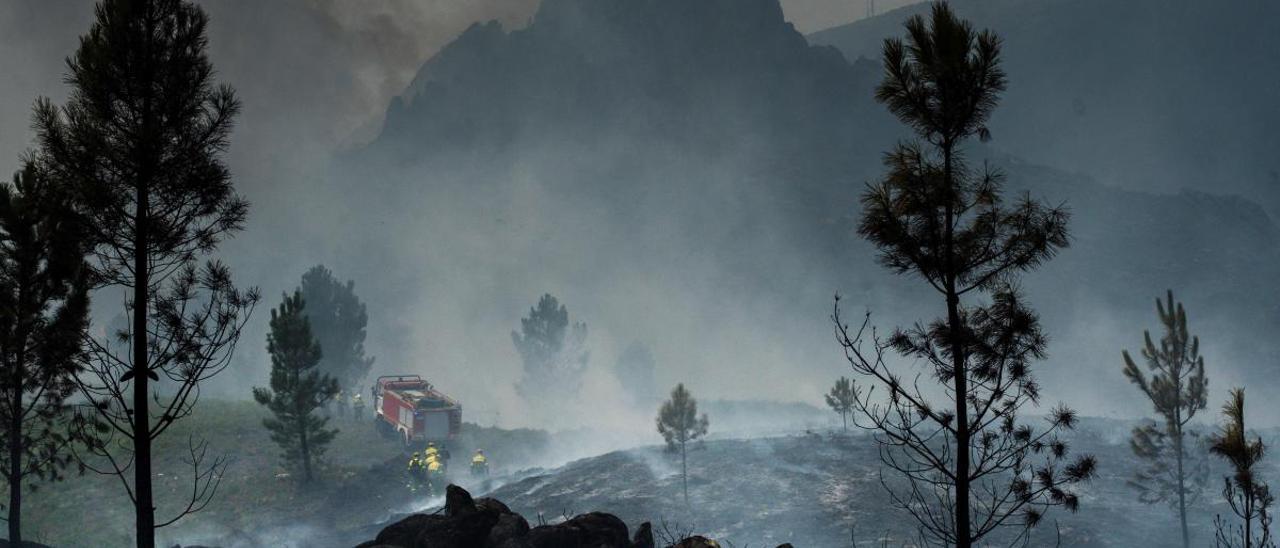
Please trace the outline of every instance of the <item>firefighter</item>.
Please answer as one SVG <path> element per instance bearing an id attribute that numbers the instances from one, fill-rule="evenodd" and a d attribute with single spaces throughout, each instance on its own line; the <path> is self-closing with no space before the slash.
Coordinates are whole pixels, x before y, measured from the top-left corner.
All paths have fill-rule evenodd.
<path id="1" fill-rule="evenodd" d="M 444 484 L 444 470 L 439 460 L 433 456 L 426 464 L 426 470 L 428 490 L 433 493 L 437 488 L 443 488 Z"/>
<path id="2" fill-rule="evenodd" d="M 439 451 L 433 442 L 429 442 L 425 450 L 425 456 L 438 456 Z"/>
<path id="3" fill-rule="evenodd" d="M 338 415 L 345 418 L 347 409 L 347 403 L 343 393 L 341 390 L 336 394 L 335 400 L 337 407 L 338 411 Z"/>
<path id="4" fill-rule="evenodd" d="M 357 392 L 352 397 L 353 419 L 359 420 L 363 416 L 364 408 L 364 404 L 360 394 Z"/>
<path id="5" fill-rule="evenodd" d="M 414 452 L 408 464 L 408 472 L 410 477 L 410 481 L 409 485 L 411 492 L 415 492 L 426 483 L 427 479 L 426 461 L 419 458 L 419 452 Z"/>
<path id="6" fill-rule="evenodd" d="M 489 471 L 487 459 L 481 450 L 477 449 L 476 453 L 471 460 L 471 476 L 487 476 Z"/>

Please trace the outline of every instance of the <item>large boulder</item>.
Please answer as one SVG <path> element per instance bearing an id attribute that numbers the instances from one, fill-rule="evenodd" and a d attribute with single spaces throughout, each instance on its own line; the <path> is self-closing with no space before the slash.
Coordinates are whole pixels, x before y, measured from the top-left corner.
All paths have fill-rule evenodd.
<path id="1" fill-rule="evenodd" d="M 628 536 L 628 529 L 624 522 L 612 514 L 593 512 L 576 516 L 562 523 L 535 527 L 529 533 L 530 544 L 535 548 L 631 548 L 632 544 Z"/>
<path id="2" fill-rule="evenodd" d="M 396 546 L 404 548 L 413 548 L 418 532 L 426 529 L 437 523 L 447 519 L 443 516 L 432 514 L 415 514 L 404 518 L 399 521 L 388 526 L 381 531 L 373 541 L 360 545 L 360 548 L 371 548 L 375 546 Z"/>
<path id="3" fill-rule="evenodd" d="M 721 545 L 717 541 L 701 536 L 694 536 L 686 537 L 668 548 L 721 548 Z"/>
<path id="4" fill-rule="evenodd" d="M 648 523 L 643 524 L 637 532 L 634 543 L 628 536 L 627 526 L 616 516 L 597 512 L 576 516 L 562 523 L 531 528 L 526 520 L 498 500 L 490 498 L 473 499 L 465 489 L 451 484 L 446 490 L 445 508 L 440 513 L 411 515 L 384 528 L 374 540 L 361 544 L 358 548 L 631 548 L 654 548 L 652 533 Z"/>
<path id="5" fill-rule="evenodd" d="M 632 548 L 654 548 L 655 544 L 652 529 L 651 522 L 643 522 L 638 528 L 632 540 Z"/>

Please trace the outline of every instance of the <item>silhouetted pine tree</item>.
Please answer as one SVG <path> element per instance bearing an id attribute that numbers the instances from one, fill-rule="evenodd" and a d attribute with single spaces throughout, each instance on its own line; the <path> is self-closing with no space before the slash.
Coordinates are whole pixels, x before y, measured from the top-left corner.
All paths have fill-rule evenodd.
<path id="1" fill-rule="evenodd" d="M 852 410 L 855 402 L 855 394 L 851 380 L 846 377 L 841 377 L 835 383 L 829 392 L 824 396 L 827 404 L 834 411 L 841 416 L 842 420 L 843 429 L 847 431 L 847 419 L 849 414 Z"/>
<path id="2" fill-rule="evenodd" d="M 1133 431 L 1130 445 L 1134 454 L 1145 463 L 1130 485 L 1139 491 L 1140 500 L 1149 504 L 1169 502 L 1178 513 L 1184 547 L 1190 546 L 1186 509 L 1196 502 L 1204 491 L 1208 476 L 1207 463 L 1202 455 L 1195 459 L 1188 438 L 1197 436 L 1186 427 L 1195 414 L 1207 406 L 1207 385 L 1203 357 L 1198 354 L 1199 338 L 1190 336 L 1186 324 L 1186 313 L 1182 303 L 1175 302 L 1172 291 L 1168 291 L 1165 303 L 1157 299 L 1157 311 L 1164 333 L 1158 345 L 1153 341 L 1149 332 L 1144 330 L 1144 347 L 1141 354 L 1152 375 L 1147 378 L 1127 350 L 1123 351 L 1124 373 L 1151 401 L 1163 425 L 1150 424 L 1136 427 Z"/>
<path id="3" fill-rule="evenodd" d="M 663 403 L 659 411 L 656 422 L 658 431 L 663 437 L 670 451 L 679 451 L 681 458 L 683 495 L 686 503 L 688 503 L 687 460 L 687 444 L 705 435 L 709 427 L 709 420 L 705 413 L 698 417 L 697 403 L 681 382 L 671 392 L 670 399 Z"/>
<path id="4" fill-rule="evenodd" d="M 1224 548 L 1275 548 L 1270 531 L 1272 519 L 1268 509 L 1274 501 L 1268 485 L 1257 477 L 1254 470 L 1265 454 L 1265 446 L 1260 438 L 1248 440 L 1244 420 L 1244 391 L 1242 387 L 1231 391 L 1230 398 L 1222 409 L 1227 420 L 1218 433 L 1210 436 L 1210 451 L 1228 461 L 1234 470 L 1234 475 L 1224 478 L 1223 496 L 1233 511 L 1242 521 L 1241 525 L 1234 527 L 1229 525 L 1219 516 L 1215 517 L 1216 533 L 1215 538 L 1217 546 Z"/>
<path id="5" fill-rule="evenodd" d="M 897 506 L 914 518 L 928 541 L 968 548 L 1001 527 L 1014 526 L 1025 536 L 1054 505 L 1074 511 L 1080 502 L 1070 487 L 1094 476 L 1095 461 L 1090 455 L 1067 461 L 1067 446 L 1056 431 L 1075 427 L 1076 413 L 1060 405 L 1049 414 L 1047 428 L 1039 432 L 1016 421 L 1019 409 L 1038 402 L 1040 388 L 1031 375 L 1031 363 L 1044 357 L 1046 340 L 1034 311 L 1027 307 L 1014 285 L 1018 275 L 1043 263 L 1068 244 L 1068 212 L 1024 197 L 1005 204 L 1001 190 L 1002 175 L 992 170 L 974 171 L 965 163 L 961 146 L 971 137 L 989 138 L 986 122 L 1007 82 L 1000 65 L 1001 40 L 989 31 L 977 32 L 943 2 L 934 4 L 929 19 L 914 15 L 906 22 L 907 40 L 888 39 L 884 46 L 885 77 L 877 89 L 877 99 L 915 132 L 919 140 L 900 143 L 884 157 L 889 174 L 863 194 L 864 213 L 858 232 L 878 247 L 880 262 L 896 273 L 916 276 L 937 293 L 947 315 L 894 333 L 886 342 L 868 330 L 869 314 L 855 333 L 841 320 L 838 296 L 832 313 L 837 336 L 853 369 L 873 388 L 863 391 L 855 384 L 854 424 L 875 431 L 884 464 L 907 479 L 907 488 L 889 490 Z M 884 362 L 885 350 L 923 361 L 940 390 L 924 390 Z"/>
<path id="6" fill-rule="evenodd" d="M 272 412 L 275 418 L 264 419 L 263 425 L 271 431 L 271 439 L 283 449 L 283 457 L 288 464 L 302 468 L 304 482 L 313 480 L 313 462 L 324 453 L 328 443 L 335 437 L 337 430 L 326 428 L 329 419 L 316 412 L 339 392 L 338 381 L 318 369 L 322 355 L 321 346 L 312 336 L 303 298 L 299 290 L 292 297 L 286 295 L 278 310 L 272 310 L 267 345 L 271 359 L 270 390 L 254 387 L 253 398 Z"/>
<path id="7" fill-rule="evenodd" d="M 324 265 L 316 265 L 303 275 L 300 288 L 304 300 L 307 304 L 307 314 L 314 336 L 325 350 L 319 365 L 319 370 L 337 379 L 341 388 L 349 393 L 354 393 L 356 384 L 366 377 L 374 362 L 374 358 L 365 356 L 364 342 L 367 335 L 366 329 L 368 318 L 365 304 L 354 294 L 354 281 L 340 282 Z"/>
<path id="8" fill-rule="evenodd" d="M 41 162 L 49 166 L 52 178 L 74 190 L 77 206 L 94 245 L 95 280 L 127 290 L 126 312 L 131 316 L 131 328 L 112 341 L 89 339 L 91 358 L 79 387 L 95 408 L 97 422 L 111 438 L 93 447 L 103 464 L 96 471 L 120 476 L 135 508 L 137 546 L 147 548 L 154 546 L 155 530 L 203 507 L 215 492 L 224 460 L 202 463 L 208 445 L 193 441 L 189 449 L 193 463 L 191 499 L 163 522 L 156 520 L 152 444 L 176 422 L 190 414 L 200 395 L 199 384 L 225 369 L 258 294 L 235 288 L 228 269 L 215 261 L 199 267 L 197 257 L 214 252 L 221 239 L 242 228 L 249 204 L 235 192 L 222 158 L 239 105 L 229 87 L 216 85 L 207 55 L 207 14 L 198 6 L 186 0 L 103 0 L 95 8 L 95 20 L 68 63 L 69 99 L 60 109 L 44 98 L 37 105 L 35 123 L 41 147 Z M 158 386 L 162 374 L 171 382 Z"/>
<path id="9" fill-rule="evenodd" d="M 0 435 L 4 443 L 0 458 L 9 491 L 8 515 L 9 545 L 21 546 L 22 500 L 23 488 L 32 477 L 41 481 L 63 480 L 63 472 L 73 459 L 71 432 L 67 430 L 68 400 L 75 390 L 74 376 L 81 371 L 82 341 L 87 325 L 89 276 L 85 258 L 87 248 L 65 194 L 33 163 L 27 163 L 11 184 L 0 185 L 0 364 Z"/>

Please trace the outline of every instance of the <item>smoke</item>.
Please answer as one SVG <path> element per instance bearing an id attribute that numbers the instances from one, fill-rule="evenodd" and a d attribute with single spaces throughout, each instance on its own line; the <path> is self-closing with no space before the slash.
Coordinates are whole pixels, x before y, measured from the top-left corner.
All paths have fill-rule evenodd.
<path id="1" fill-rule="evenodd" d="M 322 262 L 343 279 L 355 279 L 357 293 L 370 305 L 369 353 L 378 357 L 375 373 L 420 373 L 464 403 L 466 418 L 501 425 L 611 432 L 600 448 L 652 437 L 652 411 L 625 405 L 628 390 L 612 372 L 617 355 L 633 339 L 652 343 L 660 391 L 684 381 L 700 400 L 755 399 L 817 403 L 833 378 L 848 372 L 830 335 L 831 294 L 842 291 L 851 317 L 869 308 L 882 329 L 934 316 L 938 310 L 921 299 L 898 299 L 919 286 L 871 266 L 873 250 L 850 234 L 860 184 L 875 175 L 852 170 L 839 173 L 840 189 L 809 200 L 846 204 L 847 215 L 821 219 L 839 246 L 820 250 L 832 258 L 817 265 L 811 232 L 796 230 L 796 217 L 813 211 L 769 184 L 774 173 L 759 173 L 753 145 L 789 141 L 790 134 L 736 119 L 739 142 L 685 149 L 622 135 L 584 145 L 564 136 L 521 136 L 517 154 L 482 169 L 436 169 L 439 165 L 364 164 L 353 170 L 341 160 L 379 134 L 388 104 L 408 87 L 424 62 L 474 23 L 497 19 L 507 31 L 527 25 L 537 0 L 388 0 L 349 2 L 338 0 L 205 0 L 211 19 L 211 54 L 220 79 L 236 87 L 244 106 L 229 156 L 238 188 L 253 202 L 248 228 L 221 248 L 241 284 L 260 286 L 266 299 L 240 345 L 236 369 L 209 388 L 223 397 L 246 397 L 249 386 L 265 383 L 264 317 L 281 293 L 292 289 L 305 269 Z M 40 95 L 64 98 L 63 61 L 91 20 L 90 1 L 41 2 L 22 0 L 0 5 L 0 60 L 10 77 L 0 83 L 0 155 L 14 159 L 29 142 L 29 102 Z M 1128 415 L 1146 411 L 1123 382 L 1081 383 L 1081 373 L 1118 372 L 1118 349 L 1135 347 L 1150 316 L 1145 295 L 1120 314 L 1114 302 L 1093 302 L 1082 288 L 1077 305 L 1045 317 L 1053 337 L 1053 366 L 1039 369 L 1049 400 L 1064 399 L 1088 413 Z M 559 412 L 544 417 L 514 391 L 521 363 L 507 335 L 539 295 L 552 292 L 588 327 L 591 358 L 580 397 L 555 404 Z M 866 12 L 862 2 L 785 0 L 785 16 L 801 31 L 815 30 L 857 19 Z M 1215 389 L 1246 380 L 1224 372 L 1249 359 L 1223 347 L 1223 377 L 1215 377 Z M 1051 294 L 1062 277 L 1033 275 L 1027 283 L 1037 294 Z M 736 97 L 728 93 L 699 106 L 709 111 L 734 112 Z M 1206 323 L 1206 353 L 1215 350 L 1207 336 L 1231 332 L 1222 314 Z M 863 152 L 871 158 L 894 138 L 883 134 Z M 1039 299 L 1035 304 L 1053 308 L 1070 298 Z M 880 0 L 880 12 L 908 3 Z M 119 298 L 101 300 L 115 309 Z"/>

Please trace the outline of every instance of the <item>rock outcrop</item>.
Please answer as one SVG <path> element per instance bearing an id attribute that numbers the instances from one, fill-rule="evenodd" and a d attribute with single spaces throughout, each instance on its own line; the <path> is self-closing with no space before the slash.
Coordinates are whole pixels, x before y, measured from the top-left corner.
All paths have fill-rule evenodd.
<path id="1" fill-rule="evenodd" d="M 598 512 L 579 515 L 557 524 L 530 527 L 527 521 L 498 500 L 490 498 L 473 499 L 466 490 L 455 485 L 448 485 L 445 506 L 441 513 L 412 515 L 384 528 L 374 540 L 361 544 L 358 548 L 631 548 L 651 548 L 655 545 L 649 523 L 641 524 L 633 541 L 625 523 L 614 515 Z"/>
<path id="2" fill-rule="evenodd" d="M 637 529 L 634 537 L 629 536 L 627 525 L 615 515 L 601 512 L 591 512 L 570 518 L 561 523 L 531 527 L 523 517 L 513 512 L 503 502 L 490 498 L 473 499 L 466 489 L 450 484 L 446 489 L 445 507 L 438 513 L 411 515 L 384 528 L 375 539 L 361 544 L 355 548 L 655 548 L 655 542 L 650 522 L 644 522 Z M 690 536 L 666 548 L 720 548 L 720 543 L 701 536 Z"/>

